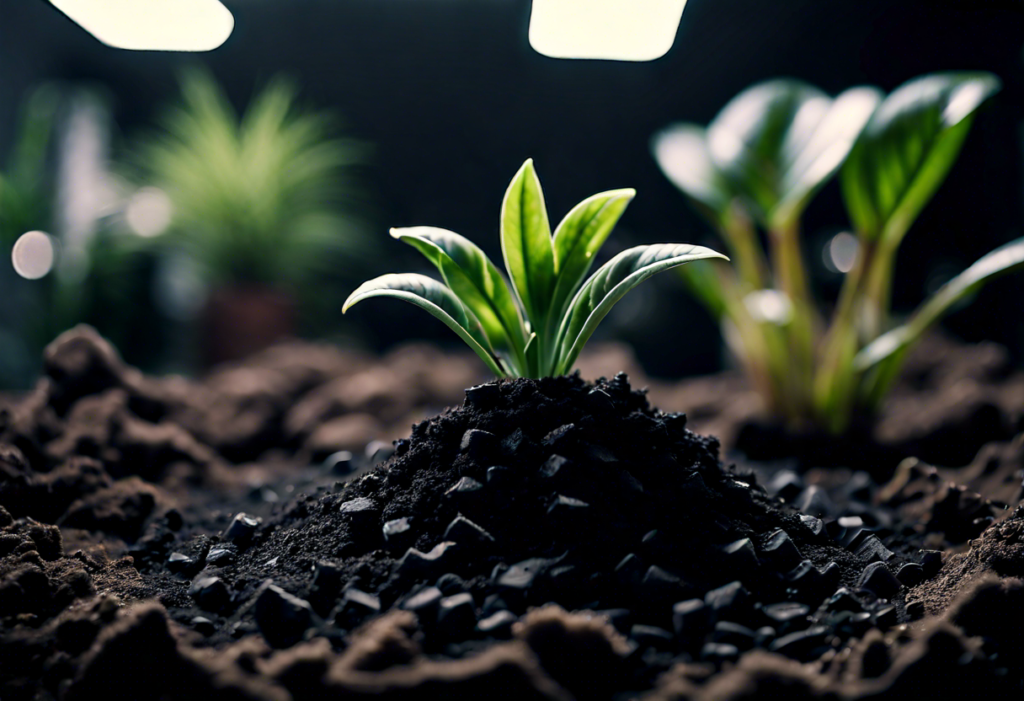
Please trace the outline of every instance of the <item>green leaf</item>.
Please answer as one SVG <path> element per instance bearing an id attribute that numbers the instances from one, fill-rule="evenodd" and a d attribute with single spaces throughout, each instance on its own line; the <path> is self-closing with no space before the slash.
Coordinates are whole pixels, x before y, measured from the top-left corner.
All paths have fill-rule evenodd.
<path id="1" fill-rule="evenodd" d="M 944 179 L 958 155 L 976 110 L 1001 87 L 999 80 L 990 73 L 938 73 L 915 79 L 903 85 L 887 97 L 871 118 L 849 156 L 841 174 L 842 186 L 848 212 L 858 232 L 870 240 L 884 238 L 897 244 Z"/>
<path id="2" fill-rule="evenodd" d="M 727 181 L 718 171 L 711 158 L 706 141 L 706 129 L 696 124 L 675 124 L 654 135 L 651 145 L 656 161 L 667 178 L 696 204 L 705 216 L 716 226 L 722 225 L 734 196 Z"/>
<path id="3" fill-rule="evenodd" d="M 596 255 L 636 193 L 634 189 L 622 189 L 598 194 L 584 200 L 571 210 L 556 228 L 553 241 L 555 268 L 558 272 L 554 291 L 549 312 L 554 319 L 560 320 L 568 304 L 589 271 Z"/>
<path id="4" fill-rule="evenodd" d="M 501 215 L 501 243 L 504 261 L 518 296 L 528 317 L 534 325 L 541 323 L 551 296 L 555 273 L 554 255 L 550 228 L 542 191 L 531 159 L 526 161 L 511 182 L 503 200 Z"/>
<path id="5" fill-rule="evenodd" d="M 724 176 L 732 189 L 746 200 L 762 223 L 768 228 L 779 228 L 799 217 L 811 197 L 839 168 L 881 98 L 872 88 L 855 88 L 833 99 L 813 86 L 794 80 L 774 80 L 753 86 L 733 99 L 712 122 L 707 131 L 708 152 L 714 165 Z"/>
<path id="6" fill-rule="evenodd" d="M 392 228 L 391 236 L 415 247 L 437 267 L 449 288 L 479 320 L 492 347 L 510 349 L 518 362 L 523 360 L 523 352 L 526 343 L 524 326 L 517 304 L 502 275 L 482 250 L 467 239 L 451 231 L 432 227 Z"/>
<path id="7" fill-rule="evenodd" d="M 487 348 L 487 341 L 478 322 L 451 290 L 432 278 L 415 274 L 387 274 L 364 283 L 351 294 L 344 304 L 343 313 L 359 302 L 372 297 L 390 297 L 408 302 L 425 310 L 443 322 L 480 356 L 490 370 L 500 377 L 507 375 Z"/>
<path id="8" fill-rule="evenodd" d="M 977 291 L 993 278 L 1014 271 L 1024 269 L 1024 237 L 1011 242 L 985 255 L 957 276 L 948 282 L 918 309 L 907 323 L 882 335 L 859 352 L 854 361 L 855 369 L 862 372 L 886 362 L 892 357 L 899 357 L 956 303 Z"/>
<path id="9" fill-rule="evenodd" d="M 657 244 L 631 248 L 617 255 L 597 271 L 581 288 L 571 303 L 568 313 L 562 322 L 558 337 L 557 350 L 559 360 L 556 370 L 557 375 L 568 372 L 599 323 L 626 293 L 655 274 L 692 261 L 726 257 L 707 248 L 686 244 Z"/>

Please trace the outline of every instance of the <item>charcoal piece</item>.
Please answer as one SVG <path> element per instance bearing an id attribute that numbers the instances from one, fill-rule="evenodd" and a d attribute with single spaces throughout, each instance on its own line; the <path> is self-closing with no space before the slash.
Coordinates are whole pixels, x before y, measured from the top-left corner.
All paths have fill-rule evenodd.
<path id="1" fill-rule="evenodd" d="M 933 550 L 922 550 L 920 553 L 920 563 L 922 566 L 925 579 L 929 579 L 936 575 L 942 567 L 943 561 L 941 552 Z"/>
<path id="2" fill-rule="evenodd" d="M 466 583 L 462 578 L 455 574 L 451 573 L 447 573 L 438 578 L 435 587 L 441 591 L 446 596 L 452 596 L 466 591 Z"/>
<path id="3" fill-rule="evenodd" d="M 762 607 L 762 613 L 778 631 L 787 627 L 798 626 L 802 623 L 806 624 L 807 618 L 810 613 L 810 607 L 804 603 L 789 601 L 770 604 Z"/>
<path id="4" fill-rule="evenodd" d="M 451 487 L 446 491 L 446 495 L 455 498 L 461 499 L 479 492 L 484 487 L 480 482 L 470 477 L 466 476 L 461 478 Z"/>
<path id="5" fill-rule="evenodd" d="M 189 594 L 196 603 L 198 607 L 206 611 L 218 612 L 225 608 L 230 600 L 230 593 L 226 584 L 219 576 L 200 576 L 193 580 L 189 588 Z"/>
<path id="6" fill-rule="evenodd" d="M 516 455 L 526 444 L 528 440 L 521 428 L 516 428 L 512 433 L 501 440 L 501 448 L 503 452 L 509 455 Z"/>
<path id="7" fill-rule="evenodd" d="M 272 584 L 265 584 L 257 595 L 253 612 L 256 623 L 262 635 L 271 646 L 277 648 L 290 647 L 298 642 L 313 622 L 313 612 L 308 602 L 295 596 Z"/>
<path id="8" fill-rule="evenodd" d="M 353 454 L 349 451 L 338 451 L 328 456 L 323 463 L 324 469 L 330 471 L 339 476 L 344 476 L 349 474 L 354 471 L 356 467 Z"/>
<path id="9" fill-rule="evenodd" d="M 461 593 L 443 598 L 439 603 L 437 614 L 437 632 L 443 637 L 449 639 L 460 639 L 476 627 L 477 622 L 474 602 L 471 593 Z"/>
<path id="10" fill-rule="evenodd" d="M 778 529 L 770 534 L 762 546 L 762 553 L 782 570 L 789 570 L 795 567 L 804 559 L 802 554 L 790 537 L 784 530 Z"/>
<path id="11" fill-rule="evenodd" d="M 755 632 L 755 638 L 754 643 L 755 647 L 762 648 L 767 647 L 777 636 L 777 631 L 772 626 L 765 626 L 758 628 Z"/>
<path id="12" fill-rule="evenodd" d="M 575 437 L 577 433 L 575 425 L 571 424 L 566 424 L 555 429 L 546 435 L 542 440 L 543 446 L 554 451 L 563 451 L 567 448 L 571 447 L 575 441 Z"/>
<path id="13" fill-rule="evenodd" d="M 824 529 L 824 524 L 822 520 L 816 517 L 805 514 L 800 514 L 800 522 L 807 527 L 815 536 L 820 535 Z"/>
<path id="14" fill-rule="evenodd" d="M 802 477 L 792 470 L 780 470 L 771 479 L 766 486 L 768 493 L 787 502 L 791 502 L 798 497 L 805 487 Z"/>
<path id="15" fill-rule="evenodd" d="M 233 563 L 237 554 L 237 549 L 230 544 L 211 548 L 206 557 L 206 564 L 215 567 L 224 567 Z"/>
<path id="16" fill-rule="evenodd" d="M 481 608 L 481 616 L 488 617 L 497 612 L 509 609 L 508 603 L 497 594 L 489 594 L 484 600 L 483 606 Z"/>
<path id="17" fill-rule="evenodd" d="M 513 595 L 521 595 L 533 586 L 544 569 L 549 566 L 550 561 L 540 558 L 533 558 L 514 564 L 497 578 L 496 585 L 500 591 Z"/>
<path id="18" fill-rule="evenodd" d="M 201 616 L 196 616 L 191 619 L 190 624 L 194 630 L 204 636 L 208 637 L 213 634 L 216 630 L 214 622 L 208 618 Z"/>
<path id="19" fill-rule="evenodd" d="M 672 608 L 673 616 L 673 626 L 676 634 L 684 638 L 693 639 L 702 636 L 707 628 L 710 610 L 702 599 L 691 599 L 676 603 Z"/>
<path id="20" fill-rule="evenodd" d="M 437 545 L 426 554 L 414 548 L 409 548 L 397 564 L 397 570 L 400 575 L 416 577 L 428 576 L 431 572 L 442 572 L 446 569 L 450 569 L 449 565 L 456 555 L 457 543 L 446 541 Z"/>
<path id="21" fill-rule="evenodd" d="M 617 581 L 623 586 L 634 590 L 638 587 L 644 576 L 646 569 L 640 558 L 635 553 L 629 553 L 615 566 L 614 573 Z"/>
<path id="22" fill-rule="evenodd" d="M 708 642 L 702 647 L 700 655 L 701 660 L 715 664 L 721 664 L 727 662 L 732 662 L 738 659 L 740 652 L 735 646 L 723 643 Z"/>
<path id="23" fill-rule="evenodd" d="M 821 576 L 822 588 L 826 593 L 829 591 L 835 591 L 841 582 L 842 572 L 837 562 L 831 561 L 821 571 Z"/>
<path id="24" fill-rule="evenodd" d="M 585 513 L 589 510 L 589 504 L 578 499 L 558 494 L 555 500 L 549 507 L 547 511 L 548 515 L 556 519 L 574 519 Z"/>
<path id="25" fill-rule="evenodd" d="M 518 619 L 514 614 L 506 610 L 499 610 L 479 621 L 476 628 L 479 633 L 485 636 L 500 639 L 511 639 L 513 626 Z"/>
<path id="26" fill-rule="evenodd" d="M 540 469 L 540 473 L 542 477 L 553 480 L 558 479 L 566 479 L 569 468 L 570 461 L 561 455 L 553 454 L 542 465 Z"/>
<path id="27" fill-rule="evenodd" d="M 723 547 L 726 565 L 731 573 L 748 574 L 756 570 L 760 564 L 752 542 L 748 537 L 735 541 Z"/>
<path id="28" fill-rule="evenodd" d="M 329 562 L 321 561 L 316 564 L 307 599 L 316 613 L 322 617 L 327 615 L 333 608 L 342 588 L 342 572 L 336 564 Z"/>
<path id="29" fill-rule="evenodd" d="M 900 583 L 883 562 L 874 562 L 866 568 L 859 579 L 859 586 L 872 591 L 881 598 L 890 599 L 898 593 L 900 587 Z"/>
<path id="30" fill-rule="evenodd" d="M 782 654 L 801 662 L 808 662 L 817 657 L 828 647 L 828 641 L 830 634 L 829 628 L 825 626 L 815 626 L 804 631 L 795 632 L 778 638 L 769 645 L 769 650 Z"/>
<path id="31" fill-rule="evenodd" d="M 712 633 L 712 641 L 716 643 L 723 643 L 730 644 L 736 647 L 741 651 L 748 650 L 754 647 L 757 634 L 752 630 L 740 624 L 728 621 L 720 621 L 715 624 Z"/>
<path id="32" fill-rule="evenodd" d="M 349 518 L 355 523 L 363 524 L 368 522 L 372 523 L 376 523 L 379 516 L 380 510 L 375 501 L 369 498 L 362 497 L 350 500 L 341 503 L 338 508 L 338 513 Z"/>
<path id="33" fill-rule="evenodd" d="M 441 601 L 444 596 L 440 589 L 436 587 L 426 587 L 410 597 L 406 599 L 400 604 L 400 608 L 413 612 L 417 617 L 421 624 L 431 624 L 436 618 L 436 613 Z"/>
<path id="34" fill-rule="evenodd" d="M 614 403 L 612 397 L 604 389 L 596 388 L 589 391 L 586 398 L 587 404 L 591 411 L 598 413 L 604 413 L 611 412 L 614 408 Z"/>
<path id="35" fill-rule="evenodd" d="M 826 609 L 833 612 L 838 611 L 848 611 L 859 612 L 863 611 L 863 606 L 860 600 L 847 588 L 841 588 L 830 598 L 826 604 Z"/>
<path id="36" fill-rule="evenodd" d="M 478 429 L 469 429 L 463 435 L 460 445 L 460 451 L 465 454 L 474 459 L 480 459 L 492 451 L 497 446 L 497 437 L 492 433 Z"/>
<path id="37" fill-rule="evenodd" d="M 680 578 L 652 564 L 646 571 L 640 583 L 640 597 L 648 604 L 658 605 L 662 602 L 668 603 L 676 599 L 681 592 L 682 584 Z"/>
<path id="38" fill-rule="evenodd" d="M 863 539 L 853 552 L 861 559 L 871 562 L 884 562 L 888 561 L 894 557 L 893 553 L 887 549 L 875 535 L 870 535 Z"/>
<path id="39" fill-rule="evenodd" d="M 492 544 L 494 540 L 493 536 L 484 529 L 463 516 L 461 514 L 449 524 L 445 532 L 445 539 L 469 546 L 478 546 Z"/>
<path id="40" fill-rule="evenodd" d="M 172 552 L 168 558 L 167 563 L 168 570 L 172 572 L 179 573 L 187 572 L 197 565 L 197 561 L 193 558 L 178 552 Z"/>
<path id="41" fill-rule="evenodd" d="M 887 605 L 875 610 L 871 615 L 874 621 L 875 626 L 883 630 L 886 630 L 894 626 L 899 622 L 897 608 L 893 605 Z"/>
<path id="42" fill-rule="evenodd" d="M 795 499 L 794 504 L 799 510 L 807 514 L 818 517 L 829 516 L 834 512 L 835 508 L 834 504 L 828 496 L 827 492 L 817 485 L 812 485 L 806 489 Z"/>
<path id="43" fill-rule="evenodd" d="M 652 647 L 660 649 L 665 649 L 670 648 L 673 642 L 673 635 L 664 629 L 648 625 L 637 624 L 632 626 L 629 633 L 629 637 L 642 647 Z"/>
<path id="44" fill-rule="evenodd" d="M 367 618 L 380 612 L 381 604 L 378 597 L 353 587 L 345 588 L 342 601 L 335 616 L 335 624 L 344 629 L 350 629 L 355 627 Z"/>
<path id="45" fill-rule="evenodd" d="M 398 546 L 411 542 L 413 535 L 411 531 L 411 518 L 406 517 L 390 520 L 385 523 L 382 528 L 382 532 L 385 540 L 389 545 Z"/>
<path id="46" fill-rule="evenodd" d="M 739 581 L 735 581 L 707 592 L 704 599 L 712 614 L 717 619 L 722 618 L 725 612 L 731 612 L 740 613 L 750 604 L 750 594 Z"/>
<path id="47" fill-rule="evenodd" d="M 911 562 L 902 564 L 897 570 L 896 575 L 897 579 L 906 587 L 913 587 L 925 580 L 923 565 Z"/>
<path id="48" fill-rule="evenodd" d="M 500 397 L 500 389 L 498 385 L 493 382 L 483 384 L 471 387 L 465 390 L 465 405 L 480 409 L 487 409 L 493 407 L 498 401 Z"/>
<path id="49" fill-rule="evenodd" d="M 223 535 L 224 539 L 233 543 L 243 548 L 251 542 L 262 519 L 248 515 L 244 513 L 239 513 L 234 518 L 229 526 L 225 531 Z"/>
<path id="50" fill-rule="evenodd" d="M 507 466 L 496 465 L 488 468 L 486 472 L 486 480 L 487 484 L 492 484 L 500 486 L 509 484 L 511 476 L 511 470 Z"/>

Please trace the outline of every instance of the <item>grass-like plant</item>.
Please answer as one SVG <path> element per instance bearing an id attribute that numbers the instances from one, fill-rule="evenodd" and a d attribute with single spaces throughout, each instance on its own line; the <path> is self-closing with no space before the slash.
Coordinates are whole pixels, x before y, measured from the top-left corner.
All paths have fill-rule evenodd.
<path id="1" fill-rule="evenodd" d="M 133 158 L 143 182 L 163 188 L 174 206 L 169 239 L 185 247 L 212 284 L 298 285 L 308 278 L 310 271 L 335 263 L 329 255 L 340 250 L 348 256 L 365 255 L 362 227 L 356 214 L 363 197 L 358 168 L 367 160 L 368 146 L 356 140 L 336 134 L 336 117 L 328 112 L 305 109 L 298 102 L 295 86 L 283 78 L 272 79 L 239 116 L 222 90 L 206 72 L 194 71 L 182 76 L 182 101 L 162 116 L 161 128 L 139 144 Z"/>
<path id="2" fill-rule="evenodd" d="M 697 295 L 722 323 L 725 337 L 770 409 L 796 427 L 819 426 L 838 433 L 874 414 L 891 387 L 909 348 L 950 308 L 999 274 L 1024 266 L 1024 238 L 991 252 L 944 286 L 903 324 L 890 329 L 890 293 L 897 249 L 919 214 L 942 183 L 960 151 L 977 110 L 999 89 L 999 80 L 988 73 L 940 73 L 913 79 L 885 98 L 876 88 L 854 88 L 833 98 L 806 83 L 781 79 L 756 85 L 734 98 L 706 128 L 691 124 L 677 124 L 654 136 L 652 151 L 664 172 L 717 228 L 735 262 L 735 268 L 702 264 L 682 271 Z M 819 189 L 837 172 L 858 248 L 829 322 L 823 305 L 813 298 L 800 248 L 800 216 Z M 758 226 L 766 232 L 767 256 L 761 245 Z"/>
<path id="3" fill-rule="evenodd" d="M 709 249 L 687 244 L 659 244 L 638 246 L 621 252 L 586 278 L 598 252 L 636 193 L 631 188 L 598 193 L 575 206 L 551 233 L 543 193 L 531 159 L 526 161 L 509 185 L 502 204 L 500 224 L 501 249 L 512 287 L 479 247 L 454 232 L 431 227 L 391 229 L 392 236 L 417 248 L 439 271 L 444 282 L 419 274 L 388 274 L 362 284 L 345 302 L 343 312 L 362 300 L 374 297 L 392 297 L 417 305 L 442 321 L 481 357 L 491 371 L 502 377 L 541 377 L 567 373 L 599 323 L 627 292 L 657 273 L 697 260 L 725 257 Z"/>

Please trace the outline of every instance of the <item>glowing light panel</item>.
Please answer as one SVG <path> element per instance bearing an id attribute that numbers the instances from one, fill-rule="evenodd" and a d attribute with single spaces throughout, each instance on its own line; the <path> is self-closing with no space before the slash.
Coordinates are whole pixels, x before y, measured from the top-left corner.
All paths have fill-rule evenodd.
<path id="1" fill-rule="evenodd" d="M 631 61 L 649 61 L 663 56 L 672 47 L 686 0 L 533 0 L 529 36 L 532 47 L 540 53 L 554 58 L 605 59 Z"/>
<path id="2" fill-rule="evenodd" d="M 116 48 L 135 50 L 189 51 L 208 51 L 219 47 L 231 34 L 234 24 L 233 15 L 219 0 L 49 0 L 53 5 L 103 43 Z"/>

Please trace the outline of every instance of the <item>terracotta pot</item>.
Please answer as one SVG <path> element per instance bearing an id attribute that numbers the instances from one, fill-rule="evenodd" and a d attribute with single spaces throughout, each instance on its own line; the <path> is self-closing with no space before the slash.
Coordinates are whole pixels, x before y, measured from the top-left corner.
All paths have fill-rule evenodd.
<path id="1" fill-rule="evenodd" d="M 207 299 L 202 316 L 202 327 L 203 361 L 208 366 L 221 362 L 240 359 L 264 349 L 276 342 L 294 334 L 297 314 L 296 304 L 292 296 L 274 288 L 259 286 L 233 286 L 214 289 Z"/>

